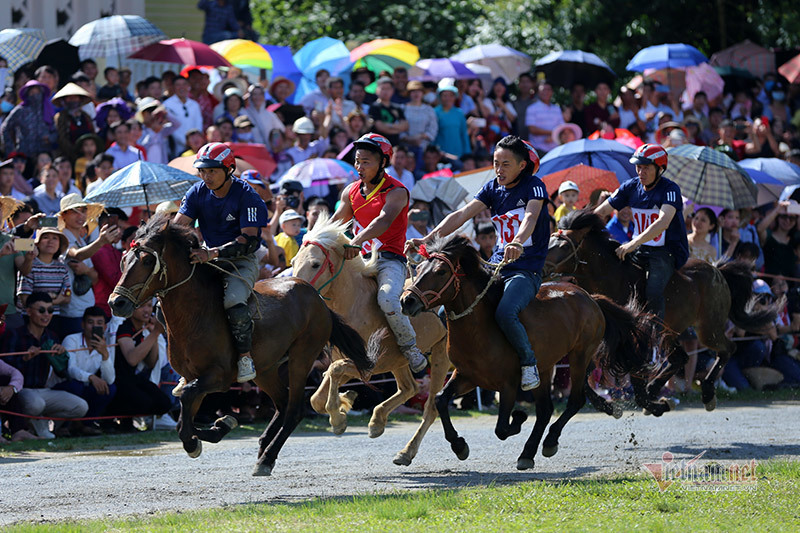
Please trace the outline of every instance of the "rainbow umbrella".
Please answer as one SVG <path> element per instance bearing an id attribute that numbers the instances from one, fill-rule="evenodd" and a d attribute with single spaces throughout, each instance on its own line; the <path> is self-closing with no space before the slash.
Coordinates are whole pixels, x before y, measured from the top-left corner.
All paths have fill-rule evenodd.
<path id="1" fill-rule="evenodd" d="M 350 52 L 350 60 L 358 66 L 365 66 L 374 72 L 379 72 L 383 70 L 392 71 L 399 66 L 409 68 L 419 60 L 420 56 L 418 48 L 409 42 L 395 39 L 377 39 L 358 46 Z"/>
<path id="2" fill-rule="evenodd" d="M 231 39 L 212 43 L 211 48 L 222 56 L 235 66 L 249 66 L 268 70 L 272 70 L 273 66 L 273 61 L 268 51 L 260 45 L 252 41 L 243 39 Z"/>

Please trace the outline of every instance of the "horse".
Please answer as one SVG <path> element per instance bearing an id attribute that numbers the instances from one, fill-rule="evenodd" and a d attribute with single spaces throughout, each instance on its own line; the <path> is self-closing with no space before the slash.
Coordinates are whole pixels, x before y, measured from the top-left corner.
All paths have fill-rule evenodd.
<path id="1" fill-rule="evenodd" d="M 429 245 L 423 254 L 429 258 L 418 267 L 417 277 L 402 297 L 403 312 L 413 316 L 425 310 L 444 304 L 448 319 L 448 354 L 456 369 L 453 375 L 436 399 L 446 438 L 457 457 L 463 461 L 469 454 L 468 444 L 453 428 L 448 409 L 450 400 L 479 386 L 500 393 L 498 418 L 495 428 L 495 435 L 502 440 L 519 433 L 527 415 L 521 410 L 512 411 L 520 383 L 520 360 L 493 317 L 502 292 L 499 284 L 492 285 L 481 299 L 482 292 L 494 279 L 483 267 L 478 253 L 466 237 L 460 235 L 448 240 L 440 239 Z M 551 426 L 542 448 L 542 456 L 549 457 L 557 453 L 559 437 L 565 425 L 582 407 L 588 398 L 595 408 L 619 418 L 623 412 L 618 405 L 602 398 L 586 384 L 595 357 L 614 374 L 642 371 L 649 365 L 649 349 L 655 337 L 648 315 L 618 305 L 603 297 L 593 297 L 577 286 L 566 283 L 547 283 L 542 286 L 536 298 L 519 314 L 537 356 L 537 363 L 542 379 L 540 385 L 532 391 L 536 408 L 536 422 L 517 462 L 517 470 L 534 468 L 534 457 L 553 412 L 553 404 L 550 396 L 551 370 L 565 355 L 569 356 L 571 391 L 565 411 Z"/>
<path id="2" fill-rule="evenodd" d="M 171 365 L 187 382 L 180 399 L 179 435 L 185 450 L 193 459 L 202 452 L 201 440 L 216 443 L 237 425 L 235 418 L 228 416 L 218 419 L 211 428 L 195 428 L 194 418 L 203 399 L 209 393 L 227 391 L 236 377 L 237 354 L 223 307 L 223 285 L 220 273 L 210 264 L 190 264 L 190 250 L 200 246 L 198 238 L 192 228 L 173 223 L 167 216 L 156 216 L 138 230 L 122 262 L 122 276 L 108 302 L 115 315 L 128 318 L 139 305 L 155 296 L 159 298 L 165 319 Z M 303 417 L 304 386 L 313 364 L 329 343 L 338 348 L 349 358 L 365 379 L 374 366 L 375 353 L 366 351 L 363 338 L 335 313 L 329 310 L 314 288 L 304 281 L 290 278 L 277 278 L 258 282 L 249 303 L 254 320 L 252 354 L 258 374 L 254 381 L 274 402 L 276 411 L 259 440 L 259 453 L 253 475 L 270 475 L 281 447 Z"/>
<path id="3" fill-rule="evenodd" d="M 310 282 L 328 302 L 333 310 L 342 314 L 361 335 L 367 336 L 376 331 L 388 329 L 388 324 L 377 302 L 376 255 L 369 262 L 359 258 L 344 261 L 344 245 L 350 240 L 344 235 L 348 225 L 323 216 L 304 237 L 301 249 L 293 259 L 293 275 Z M 430 352 L 430 392 L 423 411 L 423 419 L 412 439 L 392 460 L 397 465 L 408 466 L 417 454 L 421 441 L 437 416 L 433 398 L 443 385 L 450 366 L 446 349 L 446 329 L 434 313 L 426 313 L 412 320 L 418 346 L 423 353 Z M 383 434 L 389 413 L 416 394 L 418 387 L 406 359 L 401 353 L 393 335 L 388 335 L 381 341 L 381 352 L 372 373 L 392 372 L 398 385 L 396 393 L 374 408 L 369 424 L 369 437 L 375 438 Z M 350 360 L 336 356 L 318 389 L 311 397 L 311 406 L 321 414 L 328 414 L 333 433 L 342 434 L 348 425 L 346 416 L 354 398 L 352 392 L 338 394 L 339 386 L 358 376 L 358 370 Z"/>
<path id="4" fill-rule="evenodd" d="M 752 274 L 748 263 L 733 261 L 716 266 L 703 261 L 690 260 L 674 273 L 665 290 L 664 344 L 666 355 L 666 364 L 648 384 L 632 379 L 638 404 L 642 397 L 655 398 L 670 377 L 687 363 L 688 355 L 677 340 L 677 335 L 692 325 L 696 328 L 700 342 L 718 354 L 712 369 L 701 382 L 702 400 L 707 411 L 712 411 L 716 406 L 715 380 L 737 347 L 724 335 L 728 318 L 738 327 L 751 331 L 759 331 L 773 323 L 778 311 L 778 304 L 753 310 Z M 645 294 L 645 271 L 630 258 L 620 261 L 615 252 L 620 243 L 610 237 L 601 218 L 588 209 L 571 213 L 560 221 L 560 229 L 551 236 L 544 272 L 545 276 L 563 274 L 570 276 L 584 289 L 608 296 L 619 304 Z M 671 409 L 671 404 L 661 402 L 657 410 L 645 409 L 656 417 Z"/>

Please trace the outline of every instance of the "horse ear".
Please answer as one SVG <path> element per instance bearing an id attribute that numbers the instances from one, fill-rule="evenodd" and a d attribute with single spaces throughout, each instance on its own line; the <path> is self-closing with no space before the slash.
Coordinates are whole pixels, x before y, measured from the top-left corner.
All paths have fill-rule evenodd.
<path id="1" fill-rule="evenodd" d="M 164 224 L 161 229 L 162 232 L 167 230 L 169 228 L 171 220 L 168 216 L 167 218 L 166 216 Z"/>

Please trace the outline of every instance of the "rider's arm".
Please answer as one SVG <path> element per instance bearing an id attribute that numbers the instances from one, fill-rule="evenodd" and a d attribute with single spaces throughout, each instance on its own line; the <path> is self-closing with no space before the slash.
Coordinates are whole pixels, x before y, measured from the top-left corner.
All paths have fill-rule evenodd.
<path id="1" fill-rule="evenodd" d="M 348 222 L 353 218 L 354 214 L 349 195 L 350 188 L 356 186 L 355 183 L 353 183 L 344 188 L 341 193 L 339 204 L 332 218 L 332 221 L 337 222 Z"/>
<path id="2" fill-rule="evenodd" d="M 368 242 L 384 234 L 404 208 L 408 205 L 409 194 L 406 188 L 397 188 L 388 192 L 386 196 L 386 200 L 379 215 L 374 219 L 356 236 L 351 240 L 350 245 L 362 247 L 364 242 Z"/>
<path id="3" fill-rule="evenodd" d="M 537 223 L 539 215 L 543 206 L 543 200 L 537 199 L 533 199 L 527 203 L 524 217 L 519 230 L 512 241 L 521 244 L 525 242 L 532 235 Z"/>
<path id="4" fill-rule="evenodd" d="M 630 251 L 636 250 L 641 245 L 654 239 L 667 229 L 677 211 L 675 207 L 668 204 L 663 204 L 659 212 L 659 215 L 655 222 L 648 227 L 645 231 L 641 233 L 628 243 L 623 245 Z"/>
<path id="5" fill-rule="evenodd" d="M 610 204 L 608 200 L 605 200 L 601 205 L 595 208 L 594 213 L 602 218 L 609 216 L 614 212 L 614 208 Z"/>
<path id="6" fill-rule="evenodd" d="M 447 215 L 428 235 L 423 238 L 423 241 L 429 242 L 436 237 L 444 237 L 451 234 L 482 211 L 488 208 L 481 200 L 473 199 L 465 206 Z"/>
<path id="7" fill-rule="evenodd" d="M 188 226 L 193 225 L 194 219 L 184 214 L 180 213 L 176 213 L 173 219 L 173 223 L 184 226 Z"/>

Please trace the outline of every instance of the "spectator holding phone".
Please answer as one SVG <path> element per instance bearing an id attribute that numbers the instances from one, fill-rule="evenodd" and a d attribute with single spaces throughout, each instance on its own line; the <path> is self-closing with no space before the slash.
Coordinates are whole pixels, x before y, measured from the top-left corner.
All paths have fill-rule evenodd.
<path id="1" fill-rule="evenodd" d="M 71 296 L 71 282 L 66 264 L 60 258 L 69 246 L 66 236 L 56 228 L 40 228 L 34 241 L 36 249 L 30 271 L 21 278 L 17 293 L 20 305 L 20 310 L 24 311 L 27 307 L 27 301 L 30 295 L 36 292 L 42 292 L 48 295 L 53 308 L 53 315 L 58 316 L 60 312 L 60 307 L 69 303 Z"/>
<path id="2" fill-rule="evenodd" d="M 97 273 L 97 281 L 93 286 L 93 290 L 96 306 L 102 309 L 107 317 L 111 317 L 111 311 L 108 303 L 108 299 L 122 274 L 120 267 L 123 252 L 113 245 L 121 239 L 121 233 L 117 232 L 110 240 L 102 245 L 92 258 L 92 262 Z M 99 219 L 99 226 L 118 227 L 119 215 L 104 212 Z"/>
<path id="3" fill-rule="evenodd" d="M 281 182 L 279 193 L 275 199 L 273 215 L 269 224 L 270 233 L 275 236 L 278 232 L 280 220 L 280 215 L 285 211 L 290 209 L 296 211 L 300 216 L 305 216 L 305 210 L 303 206 L 305 198 L 303 185 L 299 181 L 293 180 L 285 180 Z"/>

